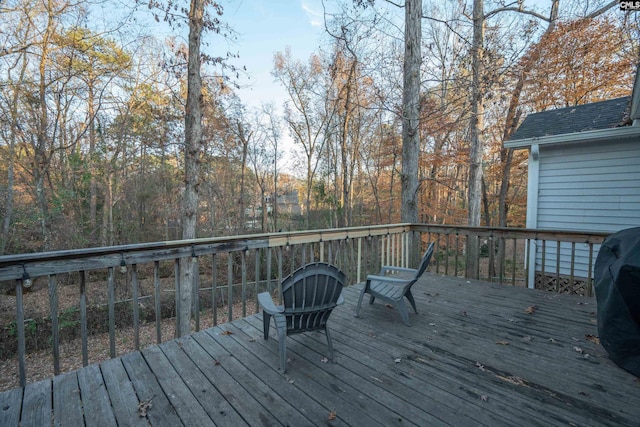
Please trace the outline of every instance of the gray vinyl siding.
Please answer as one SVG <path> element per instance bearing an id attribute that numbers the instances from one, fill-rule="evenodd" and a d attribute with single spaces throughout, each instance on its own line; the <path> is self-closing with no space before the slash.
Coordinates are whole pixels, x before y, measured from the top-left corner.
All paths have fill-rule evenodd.
<path id="1" fill-rule="evenodd" d="M 640 226 L 640 140 L 623 143 L 598 143 L 541 147 L 539 165 L 537 227 L 544 229 L 557 229 L 582 231 L 614 232 L 627 228 Z M 576 257 L 573 274 L 578 277 L 587 277 L 588 265 L 588 244 L 576 244 Z M 545 272 L 553 274 L 557 271 L 556 259 L 557 245 L 553 242 L 547 242 L 545 250 Z M 570 275 L 571 244 L 563 243 L 560 250 L 560 274 Z M 540 272 L 542 265 L 542 249 L 538 246 L 537 251 L 536 269 Z M 594 249 L 594 258 L 599 248 L 596 245 Z"/>

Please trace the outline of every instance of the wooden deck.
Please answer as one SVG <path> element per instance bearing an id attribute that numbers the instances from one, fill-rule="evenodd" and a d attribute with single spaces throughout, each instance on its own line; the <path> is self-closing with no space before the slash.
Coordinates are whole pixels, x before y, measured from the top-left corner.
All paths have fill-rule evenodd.
<path id="1" fill-rule="evenodd" d="M 352 317 L 360 285 L 345 289 L 346 304 L 336 309 L 330 321 L 337 363 L 326 362 L 326 340 L 321 332 L 288 337 L 289 371 L 284 375 L 278 372 L 277 339 L 264 341 L 261 336 L 261 314 L 194 334 L 186 339 L 174 340 L 76 371 L 0 394 L 0 426 L 38 426 L 50 424 L 75 426 L 146 425 L 162 426 L 253 425 L 456 426 L 555 426 L 638 426 L 640 422 L 640 380 L 615 366 L 591 337 L 597 335 L 594 300 L 426 274 L 414 288 L 420 315 L 410 314 L 413 327 L 405 327 L 398 313 L 382 304 L 364 305 L 359 319 Z"/>

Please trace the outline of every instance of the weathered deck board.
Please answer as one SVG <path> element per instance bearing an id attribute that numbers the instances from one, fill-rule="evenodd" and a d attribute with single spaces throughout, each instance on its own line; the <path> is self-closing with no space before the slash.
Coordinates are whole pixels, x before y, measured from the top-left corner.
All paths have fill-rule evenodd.
<path id="1" fill-rule="evenodd" d="M 77 425 L 83 425 L 82 403 L 80 397 L 80 388 L 78 382 L 77 372 L 70 372 L 53 377 L 53 410 L 54 414 L 60 414 L 55 416 L 54 421 L 54 426 Z"/>
<path id="2" fill-rule="evenodd" d="M 287 337 L 289 361 L 287 374 L 278 373 L 279 357 L 275 330 L 268 341 L 262 340 L 262 315 L 243 319 L 69 373 L 0 394 L 0 425 L 70 425 L 279 425 L 454 425 L 503 426 L 520 425 L 637 426 L 640 419 L 640 380 L 611 363 L 602 347 L 590 340 L 597 334 L 595 300 L 427 274 L 413 289 L 420 314 L 410 313 L 411 327 L 405 326 L 396 310 L 379 303 L 363 305 L 359 319 L 353 316 L 360 286 L 345 289 L 346 304 L 335 309 L 330 324 L 337 363 L 325 360 L 328 353 L 325 335 L 318 332 Z"/>
<path id="3" fill-rule="evenodd" d="M 0 425 L 5 426 L 11 426 L 18 425 L 20 418 L 20 414 L 22 403 L 23 389 L 13 389 L 0 394 Z"/>
<path id="4" fill-rule="evenodd" d="M 83 408 L 87 423 L 90 421 L 96 425 L 115 425 L 116 422 L 114 413 L 112 410 L 111 403 L 99 365 L 90 365 L 85 368 L 78 371 L 77 374 Z M 64 420 L 64 416 L 62 416 L 61 420 Z"/>

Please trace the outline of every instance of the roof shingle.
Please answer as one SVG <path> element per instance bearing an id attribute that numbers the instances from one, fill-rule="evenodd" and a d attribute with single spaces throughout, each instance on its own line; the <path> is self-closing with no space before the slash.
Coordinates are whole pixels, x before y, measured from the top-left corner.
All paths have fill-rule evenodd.
<path id="1" fill-rule="evenodd" d="M 611 128 L 623 125 L 625 117 L 629 104 L 630 97 L 621 97 L 621 98 L 541 112 L 528 115 L 511 137 L 510 141 L 555 135 L 559 135 L 592 130 Z"/>

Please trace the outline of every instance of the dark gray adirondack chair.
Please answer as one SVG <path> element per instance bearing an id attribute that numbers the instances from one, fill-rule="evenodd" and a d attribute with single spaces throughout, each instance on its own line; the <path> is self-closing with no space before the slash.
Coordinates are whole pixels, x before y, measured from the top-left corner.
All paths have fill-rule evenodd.
<path id="1" fill-rule="evenodd" d="M 311 331 L 324 330 L 327 338 L 330 359 L 333 360 L 333 349 L 327 322 L 332 310 L 338 305 L 343 303 L 342 290 L 345 280 L 345 274 L 332 265 L 320 261 L 303 266 L 284 279 L 281 285 L 283 305 L 277 306 L 268 292 L 258 294 L 258 301 L 263 310 L 263 317 L 264 339 L 267 340 L 269 336 L 270 319 L 273 317 L 279 340 L 280 366 L 282 372 L 286 372 L 286 344 L 285 340 L 287 335 Z"/>
<path id="2" fill-rule="evenodd" d="M 360 294 L 355 313 L 355 317 L 359 317 L 359 313 L 365 292 L 370 295 L 370 304 L 374 303 L 376 297 L 396 307 L 400 313 L 402 319 L 407 326 L 411 326 L 409 319 L 408 310 L 404 300 L 405 296 L 410 303 L 416 314 L 418 313 L 411 289 L 413 285 L 421 276 L 427 268 L 434 251 L 434 242 L 432 242 L 423 256 L 418 269 L 407 268 L 388 266 L 383 266 L 379 275 L 368 275 L 365 285 Z M 392 272 L 392 276 L 387 274 Z M 398 276 L 393 277 L 394 274 Z"/>

